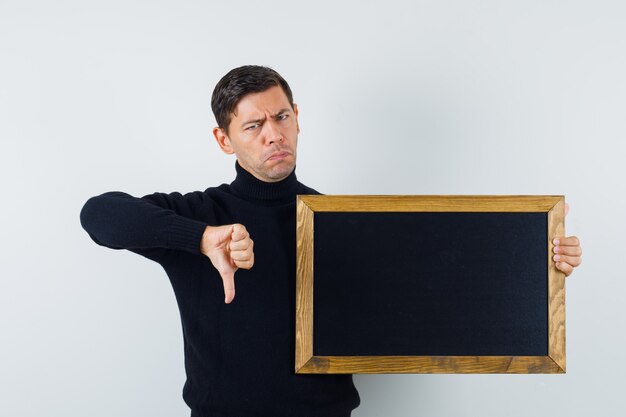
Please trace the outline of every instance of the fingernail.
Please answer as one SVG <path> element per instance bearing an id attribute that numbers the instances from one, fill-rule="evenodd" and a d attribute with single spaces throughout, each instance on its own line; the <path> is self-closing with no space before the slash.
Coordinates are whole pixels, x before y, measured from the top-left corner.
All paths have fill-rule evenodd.
<path id="1" fill-rule="evenodd" d="M 555 244 L 553 245 L 558 245 L 560 244 L 560 240 L 557 238 L 558 239 L 554 239 L 553 243 Z"/>
<path id="2" fill-rule="evenodd" d="M 554 252 L 557 253 L 560 251 L 560 247 L 559 246 L 555 246 L 554 248 Z"/>
<path id="3" fill-rule="evenodd" d="M 554 258 L 555 261 L 560 261 L 560 257 L 561 259 L 560 255 L 555 255 Z"/>

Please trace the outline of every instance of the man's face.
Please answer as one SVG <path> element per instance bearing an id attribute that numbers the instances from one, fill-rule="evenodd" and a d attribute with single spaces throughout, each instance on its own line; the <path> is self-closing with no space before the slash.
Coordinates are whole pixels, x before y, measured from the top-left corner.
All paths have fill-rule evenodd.
<path id="1" fill-rule="evenodd" d="M 239 101 L 228 127 L 228 133 L 223 129 L 217 127 L 213 129 L 213 133 L 221 149 L 228 154 L 235 154 L 240 165 L 257 178 L 266 182 L 276 182 L 285 178 L 293 171 L 296 161 L 297 136 L 299 132 L 297 105 L 292 109 L 284 92 L 280 86 L 274 86 L 267 90 L 259 93 L 252 93 L 245 96 Z"/>

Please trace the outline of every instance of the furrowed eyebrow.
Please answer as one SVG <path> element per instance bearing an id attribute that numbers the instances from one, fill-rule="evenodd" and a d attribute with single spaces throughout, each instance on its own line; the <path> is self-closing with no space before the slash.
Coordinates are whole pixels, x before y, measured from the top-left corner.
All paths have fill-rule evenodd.
<path id="1" fill-rule="evenodd" d="M 260 123 L 265 121 L 265 118 L 260 119 L 247 120 L 241 124 L 241 127 L 244 127 L 246 125 L 256 123 Z M 274 119 L 289 111 L 291 109 L 287 108 L 282 108 L 276 113 L 272 115 L 269 116 L 273 119 Z"/>
<path id="2" fill-rule="evenodd" d="M 255 119 L 246 121 L 241 124 L 241 127 L 244 127 L 246 125 L 255 123 L 259 123 L 265 121 L 265 118 L 261 118 L 263 119 Z"/>
<path id="3" fill-rule="evenodd" d="M 290 111 L 289 110 L 288 108 L 284 108 L 282 109 L 281 109 L 275 114 L 270 117 L 275 118 L 276 118 L 280 116 L 286 112 Z"/>

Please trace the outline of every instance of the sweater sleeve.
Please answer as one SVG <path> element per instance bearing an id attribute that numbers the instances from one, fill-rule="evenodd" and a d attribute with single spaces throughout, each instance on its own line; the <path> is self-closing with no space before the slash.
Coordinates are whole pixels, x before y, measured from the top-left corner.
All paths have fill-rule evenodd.
<path id="1" fill-rule="evenodd" d="M 184 196 L 177 192 L 171 193 L 154 193 L 139 198 L 120 191 L 111 191 L 88 199 L 80 213 L 81 224 L 93 241 L 100 245 L 114 249 L 127 249 L 160 263 L 169 250 L 181 250 L 200 255 L 200 242 L 207 223 L 192 218 L 194 205 L 201 204 L 199 192 L 189 193 Z"/>

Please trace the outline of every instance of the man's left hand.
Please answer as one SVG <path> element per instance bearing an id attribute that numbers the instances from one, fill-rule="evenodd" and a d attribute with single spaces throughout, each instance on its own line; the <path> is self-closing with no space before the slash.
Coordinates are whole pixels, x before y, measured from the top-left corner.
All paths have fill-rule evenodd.
<path id="1" fill-rule="evenodd" d="M 554 247 L 553 249 L 554 253 L 553 258 L 556 268 L 565 273 L 566 278 L 572 273 L 574 268 L 579 266 L 582 261 L 581 259 L 582 251 L 579 240 L 576 236 L 571 236 L 567 237 L 556 237 L 553 241 Z M 569 211 L 569 206 L 566 202 L 565 207 L 565 216 Z"/>

